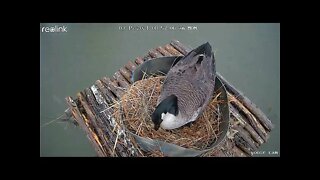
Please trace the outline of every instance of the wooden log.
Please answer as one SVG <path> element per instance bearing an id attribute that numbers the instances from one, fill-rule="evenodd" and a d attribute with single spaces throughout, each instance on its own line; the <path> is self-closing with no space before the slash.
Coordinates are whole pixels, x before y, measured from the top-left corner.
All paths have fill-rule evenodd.
<path id="1" fill-rule="evenodd" d="M 103 139 L 103 140 L 106 145 L 105 149 L 109 152 L 109 156 L 126 156 L 124 149 L 121 145 L 118 144 L 117 143 L 115 147 L 116 139 L 115 135 L 113 132 L 113 126 L 111 126 L 109 120 L 107 119 L 107 115 L 111 115 L 112 110 L 109 111 L 106 106 L 101 107 L 102 104 L 106 104 L 105 99 L 103 99 L 102 94 L 100 91 L 98 94 L 98 90 L 97 87 L 93 85 L 93 87 L 92 85 L 89 91 L 88 87 L 85 91 L 86 98 L 89 105 L 91 105 L 87 108 L 94 114 L 95 118 L 90 120 L 95 123 L 101 130 L 104 133 L 100 134 L 99 134 L 101 139 Z M 118 148 L 115 152 L 114 147 Z M 91 92 L 93 88 L 95 93 Z"/>
<path id="2" fill-rule="evenodd" d="M 112 76 L 109 78 L 111 82 L 113 82 L 116 86 L 118 83 L 116 79 L 114 79 L 116 78 Z"/>
<path id="3" fill-rule="evenodd" d="M 240 125 L 238 126 L 240 126 L 248 131 L 251 137 L 260 145 L 264 143 L 263 139 L 262 139 L 252 127 L 251 125 L 244 120 L 244 118 L 234 106 L 235 105 L 229 104 L 230 112 L 230 118 L 235 118 L 238 122 L 239 120 Z"/>
<path id="4" fill-rule="evenodd" d="M 149 55 L 153 58 L 158 58 L 163 56 L 163 55 L 154 49 L 150 49 L 148 53 L 149 53 Z"/>
<path id="5" fill-rule="evenodd" d="M 103 83 L 99 80 L 98 79 L 95 83 L 100 90 L 104 96 L 107 103 L 109 104 L 113 103 L 116 98 L 114 94 L 108 89 L 105 87 Z"/>
<path id="6" fill-rule="evenodd" d="M 101 138 L 105 139 L 109 142 L 108 151 L 111 151 L 110 156 L 121 156 L 123 152 L 123 150 L 121 146 L 117 144 L 116 143 L 116 136 L 113 131 L 115 128 L 113 123 L 112 125 L 112 120 L 111 120 L 113 112 L 113 109 L 109 107 L 102 95 L 102 92 L 99 91 L 96 86 L 91 86 L 90 90 L 92 91 L 87 90 L 86 93 L 87 98 L 93 113 L 94 113 L 96 118 L 102 126 L 104 133 L 102 137 Z M 118 153 L 118 152 L 113 150 L 114 147 L 117 147 L 120 151 L 122 153 Z M 92 98 L 94 95 L 95 99 Z"/>
<path id="7" fill-rule="evenodd" d="M 257 119 L 253 116 L 249 110 L 248 111 L 241 102 L 235 98 L 231 98 L 233 100 L 229 103 L 235 106 L 234 107 L 246 117 L 247 118 L 244 118 L 246 122 L 247 122 L 252 126 L 262 139 L 266 142 L 268 138 L 268 134 L 264 128 Z M 228 93 L 228 96 L 230 97 L 230 93 Z"/>
<path id="8" fill-rule="evenodd" d="M 236 157 L 247 157 L 245 152 L 244 152 L 239 148 L 236 146 L 235 145 L 232 149 L 234 153 L 235 155 L 236 153 Z"/>
<path id="9" fill-rule="evenodd" d="M 95 116 L 96 119 L 99 124 L 96 125 L 99 127 L 103 126 L 102 127 L 107 137 L 103 134 L 99 134 L 105 141 L 110 142 L 108 149 L 114 155 L 120 156 L 122 157 L 126 157 L 131 155 L 131 153 L 128 148 L 121 144 L 128 143 L 129 143 L 123 136 L 119 136 L 113 133 L 114 127 L 115 125 L 111 126 L 112 122 L 110 121 L 113 121 L 107 118 L 113 114 L 110 114 L 106 115 L 106 112 L 111 112 L 109 111 L 105 111 L 108 107 L 103 97 L 99 91 L 96 86 L 91 86 L 90 90 L 87 88 L 85 91 L 86 96 L 88 101 L 91 106 L 90 107 L 92 112 L 94 112 Z M 128 145 L 126 146 L 130 146 L 130 144 Z"/>
<path id="10" fill-rule="evenodd" d="M 116 80 L 117 79 L 118 82 L 120 86 L 121 87 L 125 89 L 127 89 L 130 85 L 128 82 L 123 76 L 120 72 L 121 71 L 117 71 L 113 76 Z"/>
<path id="11" fill-rule="evenodd" d="M 115 94 L 116 97 L 119 98 L 123 95 L 124 91 L 120 88 L 119 87 L 119 86 L 110 80 L 111 79 L 107 77 L 103 77 L 101 80 L 108 89 Z"/>
<path id="12" fill-rule="evenodd" d="M 85 123 L 85 121 L 82 116 L 82 114 L 81 114 L 77 104 L 75 101 L 79 101 L 77 100 L 74 101 L 71 97 L 66 97 L 66 101 L 68 105 L 71 110 L 72 114 L 74 118 L 77 122 L 81 128 L 86 134 L 89 141 L 92 145 L 94 147 L 95 151 L 99 157 L 103 157 L 105 155 L 103 149 L 101 149 L 101 148 L 96 140 L 95 141 L 94 135 L 89 128 Z"/>
<path id="13" fill-rule="evenodd" d="M 190 48 L 185 46 L 177 40 L 172 40 L 170 43 L 173 47 L 177 49 L 181 54 L 185 55 L 193 49 Z"/>
<path id="14" fill-rule="evenodd" d="M 250 137 L 249 133 L 242 128 L 236 125 L 233 125 L 233 126 L 231 127 L 237 131 L 239 132 L 236 135 L 238 134 L 240 138 L 241 137 L 247 144 L 247 148 L 248 147 L 250 151 L 255 151 L 259 148 L 257 146 L 259 145 L 251 138 Z"/>
<path id="15" fill-rule="evenodd" d="M 182 54 L 169 44 L 168 44 L 164 46 L 164 49 L 170 53 L 171 54 L 175 56 L 180 56 L 184 54 Z"/>
<path id="16" fill-rule="evenodd" d="M 101 144 L 104 149 L 107 153 L 107 156 L 114 156 L 113 147 L 112 141 L 105 138 L 105 135 L 108 134 L 108 135 L 112 133 L 112 129 L 108 129 L 105 124 L 98 115 L 101 114 L 100 110 L 97 110 L 97 100 L 89 88 L 86 88 L 83 93 L 80 94 L 79 99 L 83 106 L 86 111 L 88 119 L 90 120 L 90 123 L 97 134 Z M 91 86 L 97 89 L 98 89 L 95 85 Z"/>
<path id="17" fill-rule="evenodd" d="M 247 142 L 242 139 L 239 135 L 240 134 L 236 134 L 234 138 L 234 141 L 237 147 L 243 151 L 246 155 L 247 156 L 252 156 L 251 153 L 250 149 Z"/>
<path id="18" fill-rule="evenodd" d="M 96 86 L 91 86 L 90 91 L 86 89 L 86 94 L 93 110 L 97 120 L 104 124 L 106 136 L 107 137 L 103 137 L 112 143 L 112 144 L 116 144 L 116 149 L 117 150 L 113 149 L 113 155 L 124 156 L 141 156 L 136 149 L 135 146 L 124 132 L 125 132 L 123 128 L 121 129 L 117 128 L 123 134 L 118 137 L 118 136 L 114 135 L 113 130 L 115 129 L 114 125 L 116 121 L 112 120 L 113 109 L 109 107 L 103 94 Z M 117 143 L 121 143 L 125 145 L 127 147 L 123 147 Z M 95 99 L 89 97 L 93 97 L 94 95 Z M 114 152 L 118 152 L 115 155 Z"/>
<path id="19" fill-rule="evenodd" d="M 121 68 L 119 69 L 121 70 L 119 70 L 123 77 L 124 77 L 130 85 L 132 82 L 131 77 L 131 73 L 127 68 L 123 67 Z"/>
<path id="20" fill-rule="evenodd" d="M 125 67 L 131 72 L 132 75 L 132 73 L 136 68 L 137 67 L 132 61 L 128 61 L 126 65 L 125 63 Z"/>
<path id="21" fill-rule="evenodd" d="M 217 75 L 225 86 L 227 90 L 237 98 L 253 115 L 257 117 L 264 127 L 269 131 L 271 131 L 274 127 L 274 125 L 272 123 L 266 116 L 253 102 L 243 95 L 243 93 L 238 90 L 221 75 L 218 72 Z"/>
<path id="22" fill-rule="evenodd" d="M 162 54 L 164 56 L 172 56 L 169 52 L 164 49 L 164 48 L 160 46 L 157 48 L 155 49 Z"/>
<path id="23" fill-rule="evenodd" d="M 94 122 L 94 116 L 88 107 L 90 106 L 87 103 L 87 102 L 84 97 L 83 92 L 80 92 L 76 94 L 79 102 L 80 112 L 83 118 L 85 123 L 88 127 L 90 134 L 92 134 L 93 138 L 97 143 L 97 145 L 101 150 L 103 154 L 103 156 L 108 156 L 109 154 L 105 149 L 105 148 L 101 139 L 101 131 L 99 132 L 98 128 Z"/>
<path id="24" fill-rule="evenodd" d="M 135 63 L 139 65 L 143 63 L 144 61 L 144 59 L 140 57 L 138 57 L 135 59 Z"/>
<path id="25" fill-rule="evenodd" d="M 227 157 L 247 157 L 246 154 L 237 147 L 234 142 L 227 138 L 227 139 L 223 145 L 222 150 Z"/>

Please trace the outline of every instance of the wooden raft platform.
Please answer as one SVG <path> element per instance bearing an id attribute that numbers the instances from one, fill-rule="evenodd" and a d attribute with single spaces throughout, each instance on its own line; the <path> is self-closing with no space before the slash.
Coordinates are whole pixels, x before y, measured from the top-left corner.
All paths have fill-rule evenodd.
<path id="1" fill-rule="evenodd" d="M 110 106 L 113 102 L 121 97 L 126 89 L 132 84 L 131 77 L 133 71 L 142 63 L 152 58 L 167 56 L 185 55 L 192 49 L 173 39 L 169 44 L 149 50 L 147 54 L 143 57 L 138 57 L 133 61 L 129 61 L 125 66 L 121 68 L 111 77 L 104 77 L 96 81 L 94 85 L 78 93 L 76 98 L 66 97 L 66 100 L 69 107 L 70 117 L 83 129 L 99 156 L 104 157 L 112 156 L 113 157 L 127 157 L 132 156 L 139 157 L 148 156 L 148 154 L 140 150 L 136 143 L 129 138 L 129 134 L 125 132 L 123 127 L 114 132 L 115 126 L 119 127 L 111 115 L 114 111 Z M 218 73 L 216 74 L 222 81 L 227 89 L 230 108 L 230 127 L 226 139 L 220 145 L 210 152 L 202 156 L 217 156 L 221 157 L 230 156 L 242 157 L 251 156 L 251 152 L 255 151 L 259 148 L 261 144 L 265 143 L 269 137 L 269 133 L 273 128 L 273 124 L 260 109 Z"/>

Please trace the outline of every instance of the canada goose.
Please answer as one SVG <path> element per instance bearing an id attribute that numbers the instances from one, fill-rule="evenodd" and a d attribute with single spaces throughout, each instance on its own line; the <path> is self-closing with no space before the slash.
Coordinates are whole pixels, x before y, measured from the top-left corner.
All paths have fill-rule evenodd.
<path id="1" fill-rule="evenodd" d="M 157 106 L 151 117 L 156 131 L 161 127 L 164 129 L 173 129 L 178 128 L 190 122 L 195 121 L 209 103 L 213 94 L 216 74 L 215 65 L 215 60 L 212 51 L 211 45 L 208 42 L 191 51 L 170 69 L 163 84 L 160 95 L 158 99 Z"/>

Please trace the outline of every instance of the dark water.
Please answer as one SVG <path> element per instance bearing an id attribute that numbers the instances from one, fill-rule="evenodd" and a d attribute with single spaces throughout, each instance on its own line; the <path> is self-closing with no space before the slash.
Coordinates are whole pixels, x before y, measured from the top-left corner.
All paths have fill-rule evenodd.
<path id="1" fill-rule="evenodd" d="M 280 156 L 280 24 L 191 24 L 172 24 L 168 23 L 156 24 L 59 24 L 40 24 L 40 126 L 60 116 L 67 107 L 64 98 L 70 95 L 74 97 L 76 93 L 91 85 L 98 79 L 104 76 L 110 76 L 128 61 L 145 54 L 148 49 L 163 45 L 175 39 L 185 44 L 195 47 L 205 42 L 209 42 L 214 47 L 217 69 L 223 76 L 262 109 L 275 125 L 268 142 L 262 145 L 257 156 Z M 82 130 L 69 124 L 54 122 L 40 128 L 40 156 L 97 156 Z M 67 32 L 44 32 L 51 26 L 61 27 L 60 31 L 63 31 L 63 25 Z M 192 30 L 187 30 L 190 25 Z M 173 25 L 174 29 L 170 29 Z"/>

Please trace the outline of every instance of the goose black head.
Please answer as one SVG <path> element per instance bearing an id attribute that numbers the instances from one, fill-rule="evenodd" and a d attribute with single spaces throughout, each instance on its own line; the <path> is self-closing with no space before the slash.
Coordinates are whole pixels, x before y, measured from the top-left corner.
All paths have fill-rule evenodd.
<path id="1" fill-rule="evenodd" d="M 211 45 L 207 42 L 208 43 L 205 43 L 201 45 L 192 51 L 196 52 L 197 56 L 199 54 L 204 54 L 206 56 L 211 56 L 212 54 L 212 49 Z"/>
<path id="2" fill-rule="evenodd" d="M 179 61 L 178 63 L 183 64 L 187 64 L 190 66 L 194 67 L 202 64 L 203 61 L 208 62 L 203 65 L 204 66 L 209 65 L 214 67 L 214 54 L 212 53 L 212 49 L 211 45 L 207 42 L 208 43 L 205 43 L 192 50 Z M 211 60 L 210 64 L 207 63 Z"/>
<path id="3" fill-rule="evenodd" d="M 169 113 L 175 116 L 179 115 L 178 114 L 178 101 L 177 96 L 173 95 L 170 95 L 161 102 L 160 103 L 156 108 L 154 112 L 153 112 L 151 117 L 154 124 L 154 129 L 157 130 L 159 129 L 160 125 L 161 124 L 163 120 L 162 117 L 163 112 L 164 114 Z"/>

